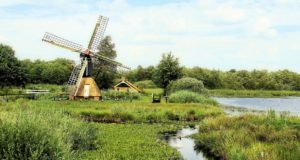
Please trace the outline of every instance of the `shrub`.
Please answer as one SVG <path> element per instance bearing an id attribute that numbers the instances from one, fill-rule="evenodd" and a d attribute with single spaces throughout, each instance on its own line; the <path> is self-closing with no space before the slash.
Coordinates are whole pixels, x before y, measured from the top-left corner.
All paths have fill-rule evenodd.
<path id="1" fill-rule="evenodd" d="M 136 86 L 143 89 L 146 88 L 157 88 L 157 87 L 152 80 L 145 80 L 143 81 L 139 81 L 135 83 Z"/>
<path id="2" fill-rule="evenodd" d="M 41 121 L 34 118 L 24 117 L 22 115 L 22 118 L 18 118 L 16 121 L 12 121 L 1 119 L 2 122 L 0 126 L 0 131 L 1 135 L 0 140 L 0 144 L 1 148 L 0 153 L 0 159 L 62 159 L 63 157 L 67 157 L 70 152 L 70 146 L 62 141 L 62 138 L 58 134 L 51 130 L 48 126 Z"/>
<path id="3" fill-rule="evenodd" d="M 179 121 L 180 120 L 180 116 L 179 115 L 169 111 L 168 110 L 165 114 L 169 120 Z"/>
<path id="4" fill-rule="evenodd" d="M 169 94 L 171 94 L 178 91 L 185 90 L 195 92 L 201 94 L 206 95 L 208 94 L 208 90 L 204 87 L 203 82 L 194 78 L 193 78 L 185 77 L 187 78 L 182 78 L 178 80 L 174 81 L 173 81 L 169 84 L 167 89 Z"/>
<path id="5" fill-rule="evenodd" d="M 295 129 L 293 124 L 290 122 L 299 122 L 299 117 L 278 116 L 272 111 L 265 115 L 262 114 L 258 115 L 244 115 L 231 117 L 221 116 L 214 118 L 208 118 L 203 120 L 200 124 L 199 129 L 199 133 L 193 136 L 196 144 L 196 148 L 205 148 L 214 155 L 219 156 L 225 159 L 270 159 L 274 160 L 289 159 L 300 159 L 300 154 L 299 150 L 300 146 L 299 135 L 299 130 Z"/>
<path id="6" fill-rule="evenodd" d="M 169 98 L 169 102 L 172 103 L 197 103 L 210 104 L 215 105 L 218 103 L 215 100 L 207 98 L 197 93 L 189 91 L 183 90 L 171 94 Z"/>
<path id="7" fill-rule="evenodd" d="M 112 90 L 108 90 L 103 92 L 102 93 L 102 98 L 105 100 L 129 100 L 131 99 L 136 100 L 140 98 L 140 94 L 139 93 L 131 92 L 124 92 Z"/>
<path id="8" fill-rule="evenodd" d="M 71 118 L 63 114 L 63 112 L 34 110 L 34 111 L 29 107 L 23 108 L 18 107 L 10 110 L 9 112 L 0 110 L 0 147 L 1 145 L 0 154 L 0 159 L 71 159 L 76 156 L 77 150 L 88 150 L 95 149 L 97 140 L 96 129 L 90 125 Z"/>

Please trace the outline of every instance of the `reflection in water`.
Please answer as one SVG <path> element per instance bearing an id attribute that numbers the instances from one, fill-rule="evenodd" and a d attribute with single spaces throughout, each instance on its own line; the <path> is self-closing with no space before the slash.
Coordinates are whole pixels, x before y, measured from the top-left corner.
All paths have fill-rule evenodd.
<path id="1" fill-rule="evenodd" d="M 195 147 L 194 139 L 187 137 L 193 134 L 198 133 L 198 127 L 193 128 L 187 127 L 189 128 L 184 128 L 180 130 L 174 135 L 169 135 L 171 134 L 165 135 L 164 134 L 164 139 L 171 147 L 175 148 L 181 153 L 182 157 L 186 160 L 205 160 L 207 159 L 201 151 L 200 152 L 195 150 L 194 145 Z"/>
<path id="2" fill-rule="evenodd" d="M 274 110 L 278 112 L 289 112 L 293 115 L 300 115 L 300 97 L 288 97 L 286 98 L 215 98 L 219 103 L 223 105 L 230 106 L 245 107 L 243 108 L 258 110 L 263 111 Z"/>

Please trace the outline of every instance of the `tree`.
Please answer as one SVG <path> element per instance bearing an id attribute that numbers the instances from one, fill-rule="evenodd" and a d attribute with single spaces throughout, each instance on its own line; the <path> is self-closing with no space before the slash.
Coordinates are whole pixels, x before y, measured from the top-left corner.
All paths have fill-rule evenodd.
<path id="1" fill-rule="evenodd" d="M 221 88 L 222 86 L 221 71 L 213 70 L 206 69 L 198 67 L 194 67 L 192 68 L 184 68 L 184 76 L 189 77 L 195 78 L 202 81 L 205 86 L 206 87 L 212 89 Z"/>
<path id="2" fill-rule="evenodd" d="M 179 59 L 174 57 L 171 52 L 170 53 L 164 54 L 163 53 L 162 58 L 155 71 L 155 78 L 154 78 L 156 85 L 161 87 L 164 88 L 164 94 L 166 94 L 166 89 L 170 82 L 178 79 L 182 77 L 183 73 L 182 72 L 183 68 L 181 67 L 179 63 Z"/>
<path id="3" fill-rule="evenodd" d="M 154 70 L 155 72 L 155 67 L 151 66 L 149 66 L 145 68 L 143 68 L 143 67 L 139 65 L 137 68 L 132 70 L 125 73 L 123 73 L 123 77 L 124 75 L 129 81 L 134 82 L 149 80 L 153 80 Z"/>
<path id="4" fill-rule="evenodd" d="M 74 65 L 74 61 L 62 58 L 57 58 L 57 59 L 50 61 L 44 61 L 38 60 L 32 61 L 27 59 L 22 61 L 21 61 L 24 67 L 26 68 L 28 77 L 28 82 L 37 84 L 38 83 L 58 84 L 62 84 L 67 82 L 72 71 Z"/>
<path id="5" fill-rule="evenodd" d="M 62 84 L 67 82 L 69 78 L 72 71 L 74 62 L 71 60 L 60 58 L 59 58 L 52 61 L 44 62 L 45 64 L 44 63 L 45 68 L 43 70 L 41 74 L 42 80 L 43 83 L 56 84 Z"/>
<path id="6" fill-rule="evenodd" d="M 14 86 L 12 85 L 19 86 L 24 86 L 26 82 L 26 71 L 19 60 L 15 57 L 15 53 L 13 49 L 9 46 L 2 44 L 0 44 L 0 87 L 9 86 Z"/>
<path id="7" fill-rule="evenodd" d="M 117 77 L 117 66 L 110 63 L 111 62 L 104 61 L 100 59 L 95 59 L 94 62 L 94 67 L 92 75 L 93 75 L 97 84 L 102 88 L 107 89 L 113 86 L 114 82 L 114 78 L 115 80 Z M 100 51 L 95 54 L 108 57 L 112 59 L 114 59 L 117 57 L 117 53 L 115 49 L 115 45 L 116 44 L 112 43 L 112 40 L 110 36 L 106 36 L 101 42 L 98 48 L 99 50 Z"/>

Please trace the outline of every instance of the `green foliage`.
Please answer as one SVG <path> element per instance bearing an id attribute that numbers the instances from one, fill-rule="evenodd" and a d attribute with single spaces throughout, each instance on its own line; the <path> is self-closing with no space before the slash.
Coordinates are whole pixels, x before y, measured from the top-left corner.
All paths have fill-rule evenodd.
<path id="1" fill-rule="evenodd" d="M 297 117 L 289 117 L 286 115 L 277 116 L 273 110 L 266 115 L 244 115 L 237 117 L 227 117 L 223 116 L 212 119 L 205 119 L 201 124 L 199 130 L 199 134 L 195 135 L 196 145 L 199 148 L 205 148 L 215 155 L 220 156 L 226 159 L 256 159 L 279 160 L 284 159 L 291 160 L 300 158 L 300 138 L 299 140 L 300 130 L 294 127 L 299 125 L 300 119 Z M 296 121 L 297 125 L 294 125 Z"/>
<path id="2" fill-rule="evenodd" d="M 168 146 L 169 145 L 158 139 L 158 135 L 163 132 L 171 130 L 174 132 L 178 128 L 174 125 L 154 124 L 105 124 L 101 123 L 97 124 L 98 128 L 102 131 L 98 133 L 101 138 L 101 147 L 96 151 L 90 151 L 85 153 L 84 158 L 86 159 L 109 160 L 122 160 L 137 160 L 135 159 L 144 160 L 162 160 L 166 159 L 175 160 L 180 160 L 180 154 L 175 149 Z"/>
<path id="3" fill-rule="evenodd" d="M 274 72 L 269 72 L 265 70 L 254 70 L 250 71 L 242 70 L 238 71 L 233 69 L 227 72 L 223 72 L 215 70 L 204 69 L 199 67 L 192 68 L 184 68 L 184 76 L 192 77 L 203 81 L 204 85 L 208 88 L 213 89 L 234 89 L 238 90 L 242 89 L 255 90 L 259 89 L 264 90 L 299 90 L 300 82 L 300 75 L 294 72 L 286 70 L 281 70 Z"/>
<path id="4" fill-rule="evenodd" d="M 103 100 L 136 100 L 140 98 L 140 94 L 139 93 L 131 92 L 124 92 L 112 90 L 107 90 L 102 92 L 102 96 Z"/>
<path id="5" fill-rule="evenodd" d="M 217 102 L 214 100 L 203 96 L 197 93 L 189 91 L 182 90 L 171 94 L 169 98 L 169 102 L 172 103 L 197 103 L 206 104 L 217 105 Z"/>
<path id="6" fill-rule="evenodd" d="M 41 107 L 45 109 L 49 108 L 54 109 L 63 109 L 69 114 L 73 116 L 78 117 L 85 119 L 89 121 L 102 122 L 113 123 L 111 122 L 122 123 L 127 122 L 142 123 L 146 123 L 150 121 L 159 122 L 169 122 L 171 118 L 167 112 L 173 113 L 174 115 L 178 115 L 181 121 L 185 121 L 189 115 L 188 113 L 193 110 L 197 119 L 219 115 L 223 113 L 222 109 L 216 106 L 205 104 L 166 104 L 168 103 L 154 104 L 150 103 L 150 99 L 144 102 L 140 100 L 138 101 L 105 101 L 100 103 L 97 101 L 82 101 L 84 102 L 76 101 L 30 101 L 29 106 L 36 106 Z M 9 105 L 16 105 L 12 101 Z"/>
<path id="7" fill-rule="evenodd" d="M 194 92 L 199 94 L 206 95 L 208 94 L 208 90 L 204 87 L 203 82 L 194 78 L 186 77 L 184 78 L 182 78 L 175 81 L 172 81 L 168 86 L 168 94 L 171 94 L 178 91 L 184 90 Z"/>
<path id="8" fill-rule="evenodd" d="M 296 96 L 300 96 L 300 92 L 299 91 L 295 91 L 277 90 L 241 90 L 223 89 L 216 89 L 212 90 L 209 90 L 209 92 L 211 96 L 224 97 L 281 97 Z"/>
<path id="9" fill-rule="evenodd" d="M 118 78 L 117 77 L 117 66 L 109 62 L 103 60 L 99 58 L 97 60 L 97 57 L 94 61 L 93 73 L 92 74 L 95 79 L 96 83 L 98 84 L 100 88 L 106 89 L 111 88 L 114 84 L 114 79 Z M 115 49 L 115 45 L 112 41 L 111 37 L 110 36 L 106 36 L 101 42 L 99 46 L 98 45 L 99 52 L 96 53 L 96 55 L 101 55 L 107 57 L 111 59 L 115 59 L 117 57 L 117 53 Z"/>
<path id="10" fill-rule="evenodd" d="M 0 44 L 0 87 L 9 86 L 24 86 L 27 80 L 26 74 L 26 70 L 22 65 L 19 60 L 15 57 L 15 53 L 13 49 L 9 46 L 2 44 Z"/>
<path id="11" fill-rule="evenodd" d="M 77 156 L 76 152 L 79 150 L 88 150 L 95 149 L 97 140 L 96 131 L 91 125 L 86 124 L 71 118 L 57 111 L 33 109 L 28 105 L 26 101 L 22 100 L 16 102 L 18 107 L 10 107 L 8 112 L 2 109 L 0 111 L 0 144 L 1 148 L 0 153 L 0 159 L 70 159 Z"/>
<path id="12" fill-rule="evenodd" d="M 157 87 L 152 80 L 145 80 L 143 81 L 139 81 L 135 83 L 136 86 L 142 89 L 147 88 L 157 88 Z"/>
<path id="13" fill-rule="evenodd" d="M 195 67 L 191 68 L 184 68 L 184 72 L 183 70 L 184 76 L 189 77 L 195 78 L 202 81 L 206 87 L 211 89 L 218 88 L 222 87 L 223 82 L 222 81 L 222 72 L 217 70 L 211 70 L 203 68 L 198 67 Z"/>
<path id="14" fill-rule="evenodd" d="M 165 92 L 167 87 L 171 81 L 176 80 L 182 77 L 182 67 L 180 67 L 179 60 L 179 59 L 174 57 L 171 53 L 167 53 L 169 54 L 163 54 L 161 59 L 160 62 L 156 68 L 154 76 L 155 81 L 156 85 L 165 89 Z"/>
<path id="15" fill-rule="evenodd" d="M 29 60 L 23 60 L 22 62 L 23 66 L 27 69 L 28 73 L 27 72 L 28 78 L 28 82 L 31 83 L 37 84 L 37 83 L 58 84 L 62 84 L 67 82 L 72 71 L 74 64 L 74 62 L 70 60 L 61 58 L 60 58 L 50 61 L 45 61 L 37 60 L 33 61 Z"/>
<path id="16" fill-rule="evenodd" d="M 151 66 L 149 66 L 145 68 L 143 68 L 143 67 L 139 65 L 136 69 L 133 69 L 127 72 L 123 73 L 123 76 L 127 78 L 129 81 L 134 82 L 142 81 L 147 80 L 153 80 L 153 76 L 155 71 L 155 67 Z"/>

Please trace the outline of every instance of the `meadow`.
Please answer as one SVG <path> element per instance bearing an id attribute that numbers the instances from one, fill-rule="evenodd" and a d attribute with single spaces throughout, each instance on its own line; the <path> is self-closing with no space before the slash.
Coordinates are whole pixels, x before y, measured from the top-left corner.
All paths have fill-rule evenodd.
<path id="1" fill-rule="evenodd" d="M 172 148 L 160 139 L 163 133 L 169 132 L 173 133 L 185 125 L 195 124 L 208 117 L 215 117 L 224 113 L 218 106 L 207 104 L 169 104 L 164 102 L 157 104 L 151 104 L 151 95 L 145 94 L 140 96 L 137 100 L 127 100 L 85 101 L 53 101 L 52 97 L 48 95 L 41 95 L 35 100 L 30 100 L 21 98 L 16 100 L 7 102 L 3 101 L 0 102 L 1 125 L 0 130 L 3 133 L 17 133 L 7 135 L 7 137 L 2 137 L 1 146 L 9 146 L 1 151 L 3 151 L 1 159 L 17 158 L 46 159 L 87 159 L 135 159 L 139 156 L 139 159 L 180 159 L 180 154 L 176 149 Z M 38 148 L 38 152 L 31 152 L 29 148 L 33 147 Z M 10 146 L 17 146 L 14 151 Z M 15 141 L 14 136 L 19 137 Z M 52 158 L 50 155 L 56 155 Z M 21 151 L 26 150 L 26 152 Z"/>
<path id="2" fill-rule="evenodd" d="M 160 139 L 164 133 L 174 133 L 181 128 L 188 125 L 199 125 L 199 133 L 192 136 L 196 143 L 196 147 L 215 157 L 221 157 L 227 159 L 300 159 L 300 118 L 287 115 L 278 115 L 271 110 L 268 114 L 250 115 L 243 115 L 231 117 L 225 115 L 223 109 L 215 103 L 208 103 L 204 100 L 199 103 L 167 103 L 163 100 L 159 103 L 151 103 L 151 93 L 161 94 L 162 89 L 145 89 L 144 93 L 132 99 L 122 95 L 113 96 L 114 92 L 103 93 L 110 100 L 100 101 L 70 101 L 64 100 L 54 101 L 53 97 L 61 92 L 62 86 L 50 86 L 52 94 L 38 96 L 36 100 L 30 100 L 21 98 L 7 102 L 0 100 L 0 132 L 4 135 L 0 139 L 0 146 L 7 146 L 1 149 L 0 159 L 101 159 L 152 159 L 181 159 L 179 152 Z M 30 89 L 43 89 L 43 85 L 32 85 Z M 14 92 L 19 92 L 15 87 Z M 32 147 L 36 150 L 31 151 Z"/>

